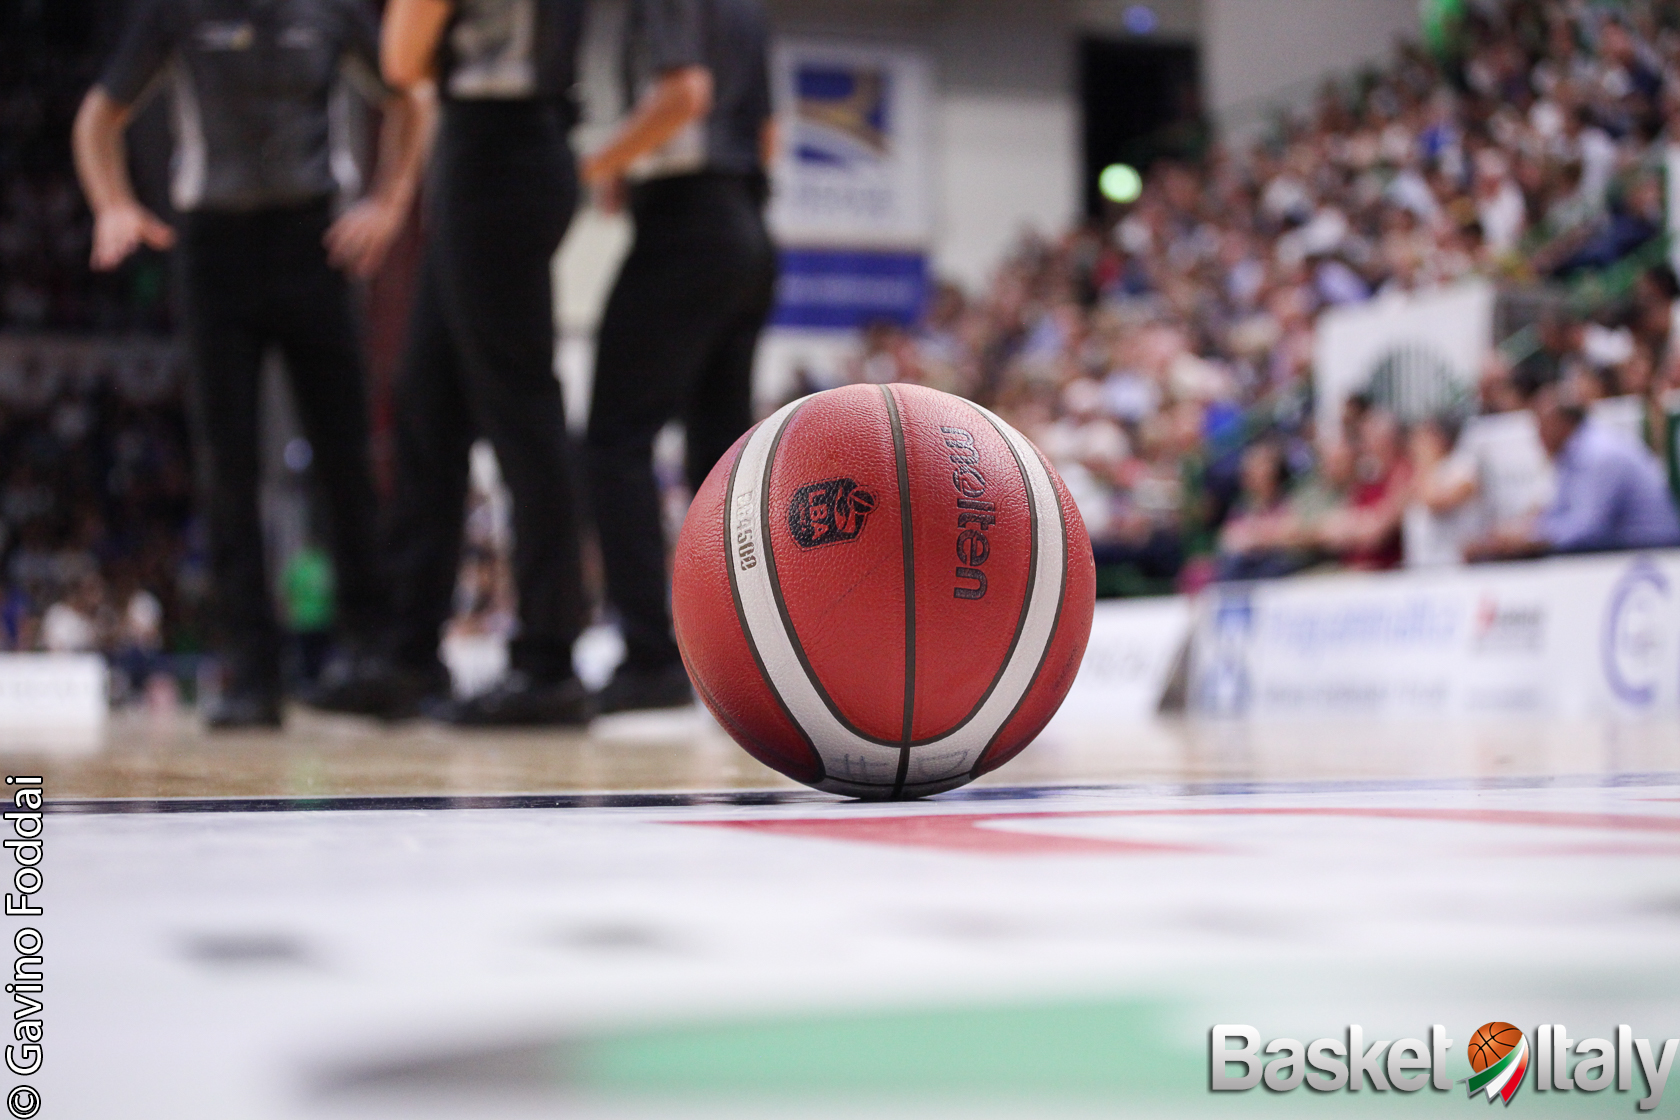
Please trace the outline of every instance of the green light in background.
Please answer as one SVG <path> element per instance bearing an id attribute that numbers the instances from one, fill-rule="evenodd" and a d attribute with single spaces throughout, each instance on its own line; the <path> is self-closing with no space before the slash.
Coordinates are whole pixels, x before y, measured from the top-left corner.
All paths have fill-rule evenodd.
<path id="1" fill-rule="evenodd" d="M 1127 204 L 1135 201 L 1140 197 L 1143 187 L 1142 177 L 1136 169 L 1126 164 L 1117 163 L 1104 168 L 1099 177 L 1099 190 L 1106 199 L 1119 204 Z"/>

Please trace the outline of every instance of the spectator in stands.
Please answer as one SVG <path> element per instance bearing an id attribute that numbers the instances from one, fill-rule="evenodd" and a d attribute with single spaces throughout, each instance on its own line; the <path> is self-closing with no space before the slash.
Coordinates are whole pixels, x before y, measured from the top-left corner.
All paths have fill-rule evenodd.
<path id="1" fill-rule="evenodd" d="M 82 578 L 67 597 L 50 606 L 43 619 L 41 629 L 41 644 L 44 651 L 56 653 L 86 653 L 100 651 L 110 628 L 103 581 L 98 575 L 90 573 Z"/>
<path id="2" fill-rule="evenodd" d="M 1447 458 L 1432 454 L 1447 429 L 1434 434 L 1427 430 L 1439 423 L 1422 425 L 1426 430 L 1413 440 L 1412 449 L 1419 477 L 1415 500 L 1427 513 L 1410 513 L 1416 545 L 1408 535 L 1408 565 L 1447 562 L 1437 548 L 1442 532 L 1451 538 L 1462 562 L 1464 547 L 1493 531 L 1522 529 L 1551 500 L 1554 476 L 1533 415 L 1507 363 L 1496 353 L 1489 356 L 1478 387 L 1482 412 L 1466 421 Z"/>
<path id="3" fill-rule="evenodd" d="M 1343 507 L 1355 476 L 1355 454 L 1351 443 L 1340 440 L 1326 440 L 1313 450 L 1309 464 L 1290 494 L 1290 505 L 1300 529 L 1302 539 L 1312 552 L 1315 560 L 1323 558 L 1321 529 L 1325 522 Z"/>
<path id="4" fill-rule="evenodd" d="M 451 636 L 468 638 L 490 636 L 504 637 L 514 632 L 516 621 L 512 581 L 506 557 L 488 549 L 469 549 L 463 563 L 460 580 L 455 593 L 455 609 L 449 632 Z"/>
<path id="5" fill-rule="evenodd" d="M 1641 272 L 1632 293 L 1632 308 L 1630 316 L 1630 327 L 1648 357 L 1668 353 L 1675 301 L 1680 299 L 1680 279 L 1666 262 Z"/>
<path id="6" fill-rule="evenodd" d="M 1475 191 L 1477 218 L 1487 250 L 1496 256 L 1515 251 L 1522 234 L 1526 218 L 1524 195 L 1508 175 L 1508 162 L 1502 153 L 1492 149 L 1484 149 L 1476 158 Z"/>
<path id="7" fill-rule="evenodd" d="M 1281 446 L 1273 439 L 1263 439 L 1250 445 L 1243 454 L 1241 465 L 1241 491 L 1232 513 L 1221 528 L 1215 574 L 1221 580 L 1272 578 L 1291 574 L 1310 565 L 1313 559 L 1296 507 L 1290 502 L 1287 489 L 1288 467 Z"/>
<path id="8" fill-rule="evenodd" d="M 193 674 L 191 661 L 164 661 L 163 651 L 190 652 L 197 591 L 187 568 L 191 519 L 190 455 L 174 360 L 162 343 L 10 335 L 0 339 L 0 527 L 0 648 L 23 651 L 43 646 L 41 605 L 71 604 L 84 577 L 98 572 L 111 590 L 108 645 L 120 678 L 139 661 L 128 655 L 142 643 L 147 649 L 146 665 Z M 132 624 L 139 595 L 158 611 L 155 635 L 142 637 Z M 62 645 L 60 623 L 72 621 L 61 611 L 55 613 L 53 644 Z M 128 674 L 137 688 L 153 670 L 138 668 Z M 133 366 L 151 371 L 146 378 L 123 376 Z"/>
<path id="9" fill-rule="evenodd" d="M 34 649 L 39 633 L 39 619 L 34 615 L 31 602 L 22 589 L 14 586 L 6 586 L 0 600 L 0 649 L 9 652 L 20 652 Z"/>
<path id="10" fill-rule="evenodd" d="M 1535 409 L 1540 436 L 1557 469 L 1557 494 L 1548 507 L 1526 528 L 1492 534 L 1466 551 L 1471 559 L 1488 560 L 1555 553 L 1576 553 L 1680 545 L 1680 517 L 1669 494 L 1661 465 L 1639 441 L 1608 424 L 1589 419 L 1586 405 L 1566 386 L 1549 386 L 1536 394 Z"/>
<path id="11" fill-rule="evenodd" d="M 1322 546 L 1348 567 L 1375 571 L 1397 567 L 1401 561 L 1401 522 L 1411 495 L 1411 466 L 1406 456 L 1401 425 L 1392 413 L 1374 406 L 1359 421 L 1355 448 L 1354 477 L 1345 506 L 1326 517 L 1318 532 Z"/>
<path id="12" fill-rule="evenodd" d="M 1070 381 L 1063 387 L 1060 397 L 1061 417 L 1042 427 L 1035 434 L 1035 442 L 1058 467 L 1080 467 L 1098 478 L 1112 482 L 1116 472 L 1130 456 L 1129 442 L 1120 425 L 1106 412 L 1102 387 L 1094 379 L 1082 376 Z"/>
<path id="13" fill-rule="evenodd" d="M 1661 233 L 1664 214 L 1662 183 L 1653 173 L 1637 177 L 1607 216 L 1589 225 L 1577 246 L 1551 270 L 1561 278 L 1583 270 L 1604 268 L 1639 249 Z"/>
<path id="14" fill-rule="evenodd" d="M 1424 419 L 1412 426 L 1408 446 L 1415 477 L 1412 496 L 1402 519 L 1404 563 L 1408 567 L 1437 567 L 1464 563 L 1464 547 L 1482 534 L 1477 518 L 1481 511 L 1465 498 L 1474 492 L 1476 482 L 1475 465 L 1469 458 L 1452 453 L 1461 428 L 1451 417 L 1438 416 Z"/>
<path id="15" fill-rule="evenodd" d="M 120 617 L 116 619 L 111 643 L 110 658 L 117 676 L 121 697 L 132 698 L 143 696 L 151 678 L 163 671 L 163 607 L 157 596 L 143 586 L 131 584 L 128 594 L 117 599 L 123 605 Z"/>
<path id="16" fill-rule="evenodd" d="M 336 610 L 336 587 L 330 552 L 311 537 L 283 563 L 279 579 L 291 672 L 298 684 L 308 686 L 318 680 L 330 654 Z"/>
<path id="17" fill-rule="evenodd" d="M 1186 485 L 1200 441 L 1201 408 L 1190 402 L 1183 402 L 1145 424 L 1140 432 L 1141 454 L 1126 461 L 1118 472 L 1119 483 L 1107 532 L 1093 540 L 1099 564 L 1130 569 L 1145 582 L 1142 586 L 1163 585 L 1167 590 L 1182 570 L 1195 528 L 1197 495 Z"/>

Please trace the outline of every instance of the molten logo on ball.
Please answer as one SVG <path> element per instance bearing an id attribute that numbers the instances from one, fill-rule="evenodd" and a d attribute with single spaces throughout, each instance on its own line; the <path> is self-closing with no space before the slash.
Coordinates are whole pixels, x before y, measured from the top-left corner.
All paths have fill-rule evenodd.
<path id="1" fill-rule="evenodd" d="M 794 493 L 788 512 L 788 526 L 795 541 L 802 549 L 854 540 L 862 531 L 868 515 L 875 507 L 875 497 L 868 491 L 860 489 L 850 477 L 803 486 Z"/>
<path id="2" fill-rule="evenodd" d="M 1479 1027 L 1469 1043 L 1468 1058 L 1474 1073 L 1468 1080 L 1468 1093 L 1472 1098 L 1479 1092 L 1485 1092 L 1490 1102 L 1496 1096 L 1501 1097 L 1507 1105 L 1521 1084 L 1528 1067 L 1529 1052 L 1526 1037 L 1520 1029 L 1506 1022 L 1490 1022 Z"/>
<path id="3" fill-rule="evenodd" d="M 942 424 L 940 428 L 953 467 L 952 482 L 958 496 L 956 552 L 959 564 L 955 571 L 956 581 L 952 597 L 964 600 L 978 600 L 985 596 L 988 585 L 986 574 L 980 568 L 990 555 L 990 544 L 985 531 L 995 527 L 997 520 L 995 503 L 981 500 L 986 493 L 987 482 L 979 467 L 980 459 L 973 434 L 965 429 Z"/>

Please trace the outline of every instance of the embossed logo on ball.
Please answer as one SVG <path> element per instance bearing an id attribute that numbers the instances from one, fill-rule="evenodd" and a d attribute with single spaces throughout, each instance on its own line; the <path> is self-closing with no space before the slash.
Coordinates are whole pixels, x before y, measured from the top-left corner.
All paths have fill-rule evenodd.
<path id="1" fill-rule="evenodd" d="M 852 478 L 841 478 L 803 486 L 793 494 L 788 511 L 788 527 L 795 541 L 803 549 L 854 540 L 862 532 L 868 517 L 877 502 L 872 492 L 860 488 Z"/>

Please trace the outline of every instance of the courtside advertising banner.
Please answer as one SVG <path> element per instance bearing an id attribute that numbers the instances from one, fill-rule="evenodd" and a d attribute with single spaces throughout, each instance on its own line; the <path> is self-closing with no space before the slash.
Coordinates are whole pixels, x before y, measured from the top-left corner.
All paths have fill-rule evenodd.
<path id="1" fill-rule="evenodd" d="M 1457 715 L 1653 715 L 1680 712 L 1680 552 L 1668 551 L 1465 568 L 1435 573 L 1350 574 L 1217 588 L 1199 600 L 1189 703 L 1198 712 L 1221 715 L 1378 717 Z"/>

